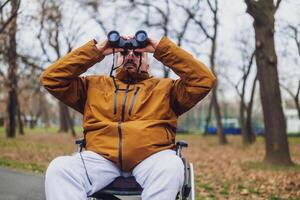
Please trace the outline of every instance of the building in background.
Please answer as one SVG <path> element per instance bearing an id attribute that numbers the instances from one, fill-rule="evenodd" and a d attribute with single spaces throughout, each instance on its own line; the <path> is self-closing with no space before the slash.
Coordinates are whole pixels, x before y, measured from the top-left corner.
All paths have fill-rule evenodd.
<path id="1" fill-rule="evenodd" d="M 286 118 L 287 131 L 288 135 L 295 135 L 300 134 L 300 121 L 297 110 L 295 109 L 286 109 L 284 110 Z"/>

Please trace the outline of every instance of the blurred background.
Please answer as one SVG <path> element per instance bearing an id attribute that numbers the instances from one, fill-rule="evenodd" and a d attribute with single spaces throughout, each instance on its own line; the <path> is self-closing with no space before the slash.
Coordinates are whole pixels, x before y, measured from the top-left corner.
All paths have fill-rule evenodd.
<path id="1" fill-rule="evenodd" d="M 245 153 L 243 148 L 249 147 L 251 153 L 240 157 L 254 158 L 254 165 L 261 161 L 273 165 L 295 166 L 300 156 L 299 142 L 300 128 L 300 107 L 299 103 L 300 81 L 300 2 L 296 0 L 222 0 L 186 0 L 182 1 L 170 0 L 64 0 L 1 0 L 0 15 L 0 133 L 1 166 L 29 166 L 42 172 L 49 161 L 58 154 L 71 152 L 73 143 L 69 138 L 82 136 L 82 116 L 55 99 L 42 88 L 39 82 L 39 77 L 42 71 L 59 58 L 92 39 L 102 42 L 110 30 L 117 30 L 122 35 L 134 35 L 137 30 L 146 30 L 149 36 L 157 40 L 165 35 L 207 65 L 218 78 L 218 82 L 212 92 L 201 102 L 179 118 L 178 132 L 185 135 L 178 136 L 193 142 L 200 140 L 195 146 L 207 145 L 213 143 L 222 152 L 224 148 L 217 145 L 227 143 Z M 151 75 L 163 78 L 169 77 L 175 79 L 179 78 L 173 72 L 150 56 Z M 84 75 L 99 74 L 109 74 L 113 57 L 107 56 L 104 60 L 88 70 Z M 291 198 L 300 195 L 300 186 L 296 184 L 294 193 L 287 190 L 286 195 L 291 194 Z M 28 159 L 21 158 L 20 153 L 25 147 L 30 147 Z M 201 183 L 198 189 L 209 194 L 210 189 Z M 71 145 L 67 148 L 55 145 L 68 141 Z M 191 157 L 195 162 L 202 158 L 203 163 L 207 157 Z M 245 192 L 245 187 L 237 187 L 238 193 Z M 38 148 L 32 147 L 37 143 L 46 145 Z M 203 149 L 195 149 L 191 152 L 203 153 Z M 45 157 L 31 152 L 43 152 Z M 269 192 L 269 198 L 274 194 Z M 18 151 L 18 146 L 23 146 Z M 42 167 L 37 167 L 42 163 Z"/>

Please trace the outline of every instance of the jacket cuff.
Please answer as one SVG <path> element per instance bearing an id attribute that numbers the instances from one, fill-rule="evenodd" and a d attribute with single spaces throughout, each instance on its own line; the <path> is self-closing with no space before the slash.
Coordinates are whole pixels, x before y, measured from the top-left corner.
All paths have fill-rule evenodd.
<path id="1" fill-rule="evenodd" d="M 172 68 L 172 66 L 176 60 L 177 60 L 184 55 L 181 54 L 184 54 L 182 50 L 173 42 L 168 38 L 165 35 L 159 42 L 154 52 L 153 57 L 160 61 L 163 65 L 167 66 Z"/>
<path id="2" fill-rule="evenodd" d="M 167 66 L 166 60 L 167 62 L 167 57 L 169 57 L 170 49 L 173 49 L 173 52 L 177 47 L 178 49 L 178 46 L 168 38 L 165 35 L 159 42 L 157 46 L 153 55 L 154 57 L 165 65 Z"/>
<path id="3" fill-rule="evenodd" d="M 91 40 L 85 44 L 81 47 L 85 52 L 89 54 L 90 58 L 96 63 L 96 62 L 100 62 L 105 57 L 102 52 L 98 49 L 97 48 L 96 46 L 97 42 L 94 38 L 93 40 Z"/>

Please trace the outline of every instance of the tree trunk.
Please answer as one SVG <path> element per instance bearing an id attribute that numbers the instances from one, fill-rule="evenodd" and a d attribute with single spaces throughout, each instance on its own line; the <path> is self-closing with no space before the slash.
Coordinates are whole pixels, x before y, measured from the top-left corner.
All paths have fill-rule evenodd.
<path id="1" fill-rule="evenodd" d="M 294 98 L 294 100 L 298 114 L 298 117 L 300 121 L 300 103 L 299 99 L 300 91 L 300 81 L 299 79 L 298 85 L 297 92 Z"/>
<path id="2" fill-rule="evenodd" d="M 16 109 L 17 105 L 17 91 L 16 93 L 17 85 L 17 54 L 16 50 L 17 46 L 16 42 L 17 20 L 16 22 L 17 18 L 16 16 L 10 23 L 8 33 L 8 39 L 9 41 L 7 54 L 8 64 L 8 97 L 7 104 L 8 122 L 8 126 L 6 132 L 8 138 L 12 138 L 15 137 L 16 133 L 16 123 L 15 118 L 17 111 Z M 11 13 L 12 13 L 17 9 L 18 5 L 18 4 L 17 0 L 12 0 L 11 3 Z"/>
<path id="3" fill-rule="evenodd" d="M 251 144 L 251 138 L 249 136 L 248 130 L 246 126 L 246 116 L 245 118 L 246 110 L 245 105 L 244 94 L 242 94 L 240 103 L 239 116 L 239 122 L 241 130 L 242 140 L 244 145 L 245 145 Z"/>
<path id="4" fill-rule="evenodd" d="M 76 133 L 74 129 L 74 122 L 72 118 L 71 117 L 69 109 L 65 104 L 60 101 L 59 103 L 60 115 L 60 127 L 59 132 L 64 133 L 68 133 L 69 129 L 70 130 L 73 137 L 76 137 Z"/>
<path id="5" fill-rule="evenodd" d="M 279 85 L 277 66 L 277 56 L 275 51 L 274 36 L 274 17 L 276 9 L 272 0 L 256 1 L 246 0 L 247 6 L 247 11 L 254 19 L 254 23 L 256 46 L 256 59 L 258 74 L 258 79 L 260 83 L 260 91 L 265 127 L 265 137 L 266 149 L 265 162 L 273 164 L 281 164 L 288 165 L 292 164 L 288 145 L 286 129 L 286 123 L 281 102 L 281 95 Z"/>
<path id="6" fill-rule="evenodd" d="M 223 125 L 221 119 L 221 112 L 218 101 L 217 96 L 217 94 L 216 87 L 215 87 L 212 92 L 212 98 L 213 104 L 215 115 L 217 127 L 217 132 L 219 144 L 227 144 L 227 140 L 225 135 L 224 132 Z"/>
<path id="7" fill-rule="evenodd" d="M 68 123 L 71 130 L 71 133 L 74 138 L 76 137 L 76 133 L 74 129 L 74 121 L 71 116 L 70 113 L 69 109 L 67 109 L 67 114 L 66 112 L 67 115 Z"/>
<path id="8" fill-rule="evenodd" d="M 12 138 L 15 137 L 16 133 L 15 126 L 16 128 L 16 122 L 15 118 L 16 114 L 16 91 L 11 86 L 9 89 L 8 99 L 7 108 L 8 118 L 8 122 L 6 132 L 8 138 Z"/>
<path id="9" fill-rule="evenodd" d="M 59 102 L 59 117 L 60 121 L 59 132 L 63 133 L 67 133 L 69 129 L 69 124 L 68 115 L 67 111 L 68 113 L 68 107 L 60 101 Z"/>
<path id="10" fill-rule="evenodd" d="M 50 121 L 49 110 L 46 108 L 49 106 L 47 101 L 45 97 L 45 95 L 41 94 L 40 99 L 39 98 L 40 102 L 39 105 L 40 103 L 41 117 L 43 122 L 45 126 L 45 128 L 49 128 L 50 126 Z"/>
<path id="11" fill-rule="evenodd" d="M 21 114 L 22 116 L 20 105 L 18 97 L 17 99 L 17 115 L 18 123 L 19 133 L 20 135 L 24 135 L 24 131 L 22 118 Z"/>
<path id="12" fill-rule="evenodd" d="M 252 126 L 252 114 L 254 98 L 255 90 L 256 90 L 257 76 L 256 76 L 254 80 L 251 92 L 250 100 L 247 107 L 247 113 L 246 126 L 248 137 L 250 138 L 250 142 L 252 143 L 256 141 L 256 137 Z"/>
<path id="13" fill-rule="evenodd" d="M 207 116 L 205 122 L 204 131 L 204 135 L 207 135 L 208 133 L 208 129 L 211 119 L 212 110 L 213 104 L 212 97 L 209 104 L 209 106 Z"/>
<path id="14" fill-rule="evenodd" d="M 212 104 L 213 104 L 216 121 L 217 127 L 217 133 L 219 140 L 219 144 L 226 144 L 227 142 L 226 136 L 225 136 L 223 127 L 222 120 L 221 112 L 217 96 L 217 92 L 218 82 L 217 82 L 212 90 Z M 212 39 L 211 38 L 212 43 L 210 57 L 210 63 L 212 71 L 215 75 L 217 77 L 215 70 L 215 63 L 216 47 L 218 28 L 218 22 L 216 13 L 215 12 L 214 19 L 214 33 Z"/>

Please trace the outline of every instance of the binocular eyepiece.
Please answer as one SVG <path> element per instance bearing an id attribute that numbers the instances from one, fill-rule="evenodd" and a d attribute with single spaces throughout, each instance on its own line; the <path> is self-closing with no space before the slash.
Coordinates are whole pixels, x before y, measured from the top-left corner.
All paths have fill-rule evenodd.
<path id="1" fill-rule="evenodd" d="M 108 38 L 109 45 L 114 48 L 133 49 L 143 48 L 147 46 L 148 42 L 148 39 L 146 31 L 140 30 L 138 31 L 137 31 L 134 38 L 126 40 L 127 39 L 123 39 L 117 31 L 110 31 L 107 36 Z"/>

